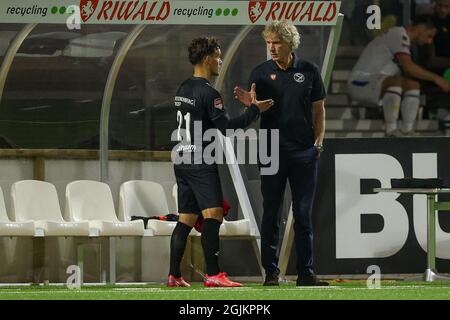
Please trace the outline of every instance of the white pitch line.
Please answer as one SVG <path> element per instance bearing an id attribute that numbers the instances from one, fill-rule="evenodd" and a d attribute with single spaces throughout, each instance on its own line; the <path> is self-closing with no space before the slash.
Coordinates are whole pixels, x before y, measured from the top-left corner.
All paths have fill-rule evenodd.
<path id="1" fill-rule="evenodd" d="M 159 291 L 163 291 L 163 289 L 159 288 L 114 288 L 111 290 L 116 291 Z"/>

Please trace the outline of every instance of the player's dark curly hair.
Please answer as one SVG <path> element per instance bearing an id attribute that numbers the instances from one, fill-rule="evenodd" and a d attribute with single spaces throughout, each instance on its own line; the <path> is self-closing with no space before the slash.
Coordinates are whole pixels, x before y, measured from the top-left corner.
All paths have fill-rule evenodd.
<path id="1" fill-rule="evenodd" d="M 216 50 L 220 48 L 220 45 L 217 39 L 213 37 L 202 37 L 193 39 L 188 49 L 189 53 L 189 60 L 192 65 L 196 65 L 200 63 L 206 56 L 213 54 Z"/>
<path id="2" fill-rule="evenodd" d="M 412 24 L 413 26 L 422 25 L 429 29 L 436 29 L 436 24 L 435 19 L 432 15 L 424 14 L 423 15 L 419 15 L 414 18 L 412 22 Z"/>

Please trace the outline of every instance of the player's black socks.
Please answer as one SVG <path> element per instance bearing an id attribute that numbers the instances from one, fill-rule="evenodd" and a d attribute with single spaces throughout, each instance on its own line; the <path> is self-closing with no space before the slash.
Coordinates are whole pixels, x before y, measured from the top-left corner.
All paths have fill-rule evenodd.
<path id="1" fill-rule="evenodd" d="M 187 238 L 192 228 L 189 226 L 180 222 L 178 222 L 174 230 L 171 239 L 170 250 L 170 275 L 177 277 L 181 276 L 180 266 L 181 262 L 187 242 Z"/>
<path id="2" fill-rule="evenodd" d="M 215 219 L 205 219 L 203 223 L 202 235 L 201 240 L 204 253 L 207 270 L 207 274 L 211 276 L 218 274 L 220 271 L 218 263 L 219 245 L 219 231 L 221 224 L 221 222 Z"/>

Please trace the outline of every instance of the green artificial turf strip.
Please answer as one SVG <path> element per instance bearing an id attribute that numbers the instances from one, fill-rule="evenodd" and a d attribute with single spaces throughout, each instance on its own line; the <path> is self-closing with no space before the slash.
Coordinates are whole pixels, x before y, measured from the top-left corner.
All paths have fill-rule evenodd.
<path id="1" fill-rule="evenodd" d="M 204 288 L 202 284 L 195 284 L 190 288 L 169 288 L 159 285 L 133 286 L 116 286 L 112 287 L 102 286 L 86 286 L 79 290 L 70 290 L 63 286 L 4 287 L 0 288 L 0 299 L 7 299 L 16 300 L 20 299 L 33 300 L 125 300 L 210 300 L 326 300 L 371 300 L 384 299 L 393 300 L 418 299 L 423 300 L 450 299 L 450 283 L 416 283 L 397 281 L 382 282 L 381 289 L 368 289 L 363 281 L 345 283 L 332 282 L 330 287 L 297 287 L 293 284 L 284 284 L 279 287 L 263 287 L 259 284 L 247 284 L 242 288 Z"/>

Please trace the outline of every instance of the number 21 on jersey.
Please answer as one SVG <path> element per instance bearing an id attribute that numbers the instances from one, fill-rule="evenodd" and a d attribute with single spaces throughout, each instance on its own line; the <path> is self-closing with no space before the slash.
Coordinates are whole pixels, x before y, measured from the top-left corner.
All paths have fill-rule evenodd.
<path id="1" fill-rule="evenodd" d="M 188 112 L 183 116 L 182 112 L 178 110 L 177 115 L 178 128 L 177 135 L 177 141 L 182 141 L 181 132 L 181 128 L 183 123 L 183 119 L 185 120 L 186 134 L 186 138 L 187 142 L 191 142 L 190 123 L 191 118 L 191 114 Z"/>

